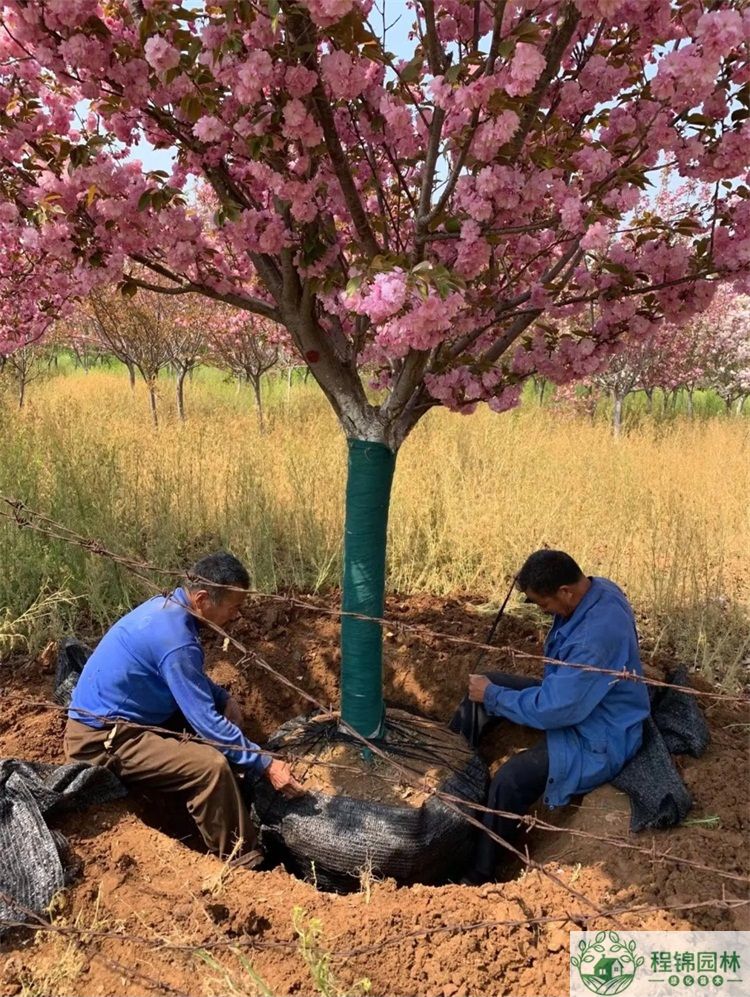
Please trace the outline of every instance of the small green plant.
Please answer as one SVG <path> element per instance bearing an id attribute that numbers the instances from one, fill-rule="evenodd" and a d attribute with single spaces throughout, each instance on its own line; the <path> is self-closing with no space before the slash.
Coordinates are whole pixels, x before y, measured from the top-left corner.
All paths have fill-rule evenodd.
<path id="1" fill-rule="evenodd" d="M 368 854 L 365 862 L 358 872 L 360 888 L 360 893 L 362 894 L 367 905 L 371 902 L 372 894 L 372 889 L 375 883 L 378 882 L 378 878 L 373 869 L 373 863 L 372 856 Z"/>
<path id="2" fill-rule="evenodd" d="M 300 954 L 308 967 L 316 990 L 322 997 L 346 997 L 347 992 L 341 989 L 336 980 L 330 965 L 332 955 L 324 949 L 322 942 L 323 930 L 319 918 L 310 918 L 306 910 L 298 906 L 293 909 L 293 925 L 298 937 Z M 366 977 L 354 984 L 352 994 L 368 994 L 371 989 L 371 981 Z"/>
<path id="3" fill-rule="evenodd" d="M 231 971 L 221 964 L 205 949 L 198 949 L 196 955 L 216 973 L 222 986 L 222 993 L 231 997 L 249 997 L 249 993 L 244 980 L 237 978 Z M 242 952 L 232 947 L 229 952 L 235 955 L 244 973 L 254 988 L 253 995 L 260 995 L 260 997 L 275 997 L 267 982 L 257 972 L 252 964 Z"/>
<path id="4" fill-rule="evenodd" d="M 721 827 L 721 818 L 717 815 L 708 815 L 703 817 L 697 817 L 689 818 L 683 821 L 683 826 L 700 826 L 712 829 L 717 829 Z"/>

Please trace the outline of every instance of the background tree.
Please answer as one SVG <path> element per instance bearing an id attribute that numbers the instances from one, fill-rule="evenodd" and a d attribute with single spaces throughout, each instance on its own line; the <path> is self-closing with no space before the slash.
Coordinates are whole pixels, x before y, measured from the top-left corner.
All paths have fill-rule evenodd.
<path id="1" fill-rule="evenodd" d="M 184 389 L 186 377 L 207 360 L 209 330 L 215 306 L 204 298 L 197 295 L 188 295 L 170 302 L 162 327 L 162 331 L 176 380 L 176 399 L 178 416 L 184 423 L 186 416 L 185 410 Z"/>
<path id="2" fill-rule="evenodd" d="M 59 351 L 67 351 L 71 355 L 76 366 L 82 369 L 86 375 L 97 362 L 102 362 L 108 357 L 100 339 L 96 334 L 91 319 L 85 317 L 79 311 L 77 314 L 55 324 L 47 340 L 55 357 Z"/>
<path id="3" fill-rule="evenodd" d="M 17 391 L 18 407 L 23 409 L 26 399 L 26 392 L 28 385 L 42 376 L 44 372 L 44 353 L 40 347 L 32 343 L 28 343 L 5 356 L 3 369 L 15 380 Z"/>
<path id="4" fill-rule="evenodd" d="M 264 420 L 261 388 L 262 378 L 278 364 L 281 352 L 281 331 L 277 325 L 264 318 L 233 315 L 222 328 L 216 330 L 211 334 L 210 343 L 211 359 L 216 366 L 231 373 L 235 377 L 251 386 L 254 394 L 260 430 L 264 431 Z"/>
<path id="5" fill-rule="evenodd" d="M 723 293 L 714 309 L 711 323 L 701 323 L 705 346 L 703 357 L 704 385 L 717 393 L 724 401 L 728 414 L 736 404 L 738 414 L 742 411 L 744 400 L 750 393 L 750 299 L 746 297 L 740 299 Z"/>
<path id="6" fill-rule="evenodd" d="M 50 299 L 82 271 L 81 286 L 127 274 L 125 285 L 179 294 L 195 291 L 282 324 L 331 404 L 349 443 L 343 607 L 364 616 L 382 616 L 387 514 L 396 453 L 419 419 L 437 404 L 468 413 L 484 400 L 498 413 L 517 404 L 523 379 L 535 373 L 559 384 L 597 371 L 625 330 L 642 336 L 666 317 L 678 323 L 707 306 L 717 275 L 745 283 L 750 262 L 750 190 L 741 183 L 748 165 L 750 98 L 747 43 L 750 19 L 744 0 L 732 0 L 705 11 L 689 0 L 542 0 L 531 8 L 498 0 L 414 0 L 413 51 L 397 60 L 369 23 L 370 0 L 279 0 L 266 6 L 238 0 L 186 3 L 5 0 L 2 6 L 0 141 L 5 201 L 0 244 L 17 245 L 34 238 L 46 249 L 35 276 L 36 291 Z M 342 715 L 368 738 L 383 730 L 380 626 L 347 616 L 342 627 Z M 666 166 L 715 188 L 709 199 L 697 192 L 673 214 L 644 207 L 641 193 Z M 132 149 L 142 138 L 175 154 L 171 171 L 148 171 L 113 148 Z M 218 205 L 214 218 L 189 204 L 196 176 Z M 595 303 L 599 313 L 593 330 L 579 329 L 574 320 Z M 375 404 L 366 388 L 374 368 L 380 393 Z M 91 110 L 82 128 L 75 115 L 83 99 Z"/>
<path id="7" fill-rule="evenodd" d="M 171 327 L 171 311 L 169 299 L 153 293 L 139 291 L 126 297 L 115 289 L 105 288 L 91 293 L 88 302 L 89 313 L 97 336 L 104 347 L 130 368 L 138 371 L 147 387 L 154 426 L 158 426 L 157 384 L 159 373 L 172 362 L 174 344 Z"/>

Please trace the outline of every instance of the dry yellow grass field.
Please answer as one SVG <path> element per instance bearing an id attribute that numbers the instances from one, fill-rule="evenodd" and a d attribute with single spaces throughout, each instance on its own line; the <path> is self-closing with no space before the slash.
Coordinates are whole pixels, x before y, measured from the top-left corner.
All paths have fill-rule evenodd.
<path id="1" fill-rule="evenodd" d="M 649 647 L 668 646 L 683 660 L 736 687 L 749 654 L 750 450 L 747 419 L 646 423 L 615 441 L 607 424 L 532 406 L 500 417 L 485 410 L 467 418 L 440 411 L 430 413 L 405 444 L 399 457 L 390 520 L 389 587 L 397 591 L 463 592 L 488 601 L 501 597 L 513 572 L 530 551 L 545 544 L 570 550 L 588 573 L 608 575 L 620 583 L 635 603 Z M 260 590 L 294 587 L 310 592 L 337 585 L 340 569 L 346 444 L 327 405 L 314 385 L 276 383 L 268 393 L 269 431 L 261 434 L 249 395 L 206 373 L 189 388 L 187 424 L 174 420 L 169 381 L 162 384 L 163 425 L 154 431 L 141 385 L 132 397 L 125 377 L 99 371 L 54 377 L 33 386 L 25 411 L 17 412 L 10 391 L 2 404 L 3 432 L 0 441 L 0 492 L 18 496 L 67 526 L 112 548 L 169 567 L 180 567 L 205 549 L 226 545 L 246 561 Z M 99 558 L 17 529 L 0 519 L 0 635 L 25 632 L 38 641 L 82 611 L 97 624 L 104 624 L 144 591 L 138 582 Z M 28 613 L 25 628 L 13 624 L 42 591 L 49 596 Z"/>

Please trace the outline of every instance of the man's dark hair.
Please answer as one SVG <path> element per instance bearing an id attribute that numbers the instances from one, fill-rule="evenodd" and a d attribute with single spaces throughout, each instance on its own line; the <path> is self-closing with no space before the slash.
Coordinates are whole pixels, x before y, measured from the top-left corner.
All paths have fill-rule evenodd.
<path id="1" fill-rule="evenodd" d="M 214 603 L 218 602 L 230 593 L 231 588 L 222 588 L 221 586 L 244 589 L 250 589 L 250 577 L 248 571 L 238 559 L 228 552 L 219 551 L 203 557 L 194 564 L 188 573 L 187 578 L 188 588 L 192 591 L 205 588 Z"/>
<path id="2" fill-rule="evenodd" d="M 532 591 L 543 596 L 553 595 L 561 586 L 575 584 L 583 577 L 583 573 L 572 557 L 563 551 L 544 549 L 535 552 L 529 556 L 517 575 L 517 587 L 524 592 Z"/>

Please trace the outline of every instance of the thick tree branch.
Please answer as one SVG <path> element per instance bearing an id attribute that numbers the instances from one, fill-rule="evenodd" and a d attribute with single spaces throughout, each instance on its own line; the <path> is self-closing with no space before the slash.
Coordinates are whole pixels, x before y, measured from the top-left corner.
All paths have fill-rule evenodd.
<path id="1" fill-rule="evenodd" d="M 434 0 L 421 0 L 421 5 L 423 9 L 426 29 L 425 36 L 428 64 L 433 76 L 441 75 L 444 68 L 443 56 L 437 32 L 437 28 L 435 15 Z"/>
<path id="2" fill-rule="evenodd" d="M 507 329 L 481 357 L 481 363 L 492 363 L 497 360 L 530 325 L 543 314 L 541 309 L 535 309 L 518 315 Z"/>
<path id="3" fill-rule="evenodd" d="M 322 130 L 327 151 L 333 171 L 337 177 L 357 234 L 367 255 L 376 256 L 381 252 L 355 184 L 347 156 L 343 148 L 338 134 L 332 109 L 321 82 L 316 54 L 317 36 L 312 21 L 296 4 L 285 4 L 285 11 L 289 33 L 298 49 L 302 65 L 316 74 L 319 80 L 311 94 L 316 117 Z"/>

